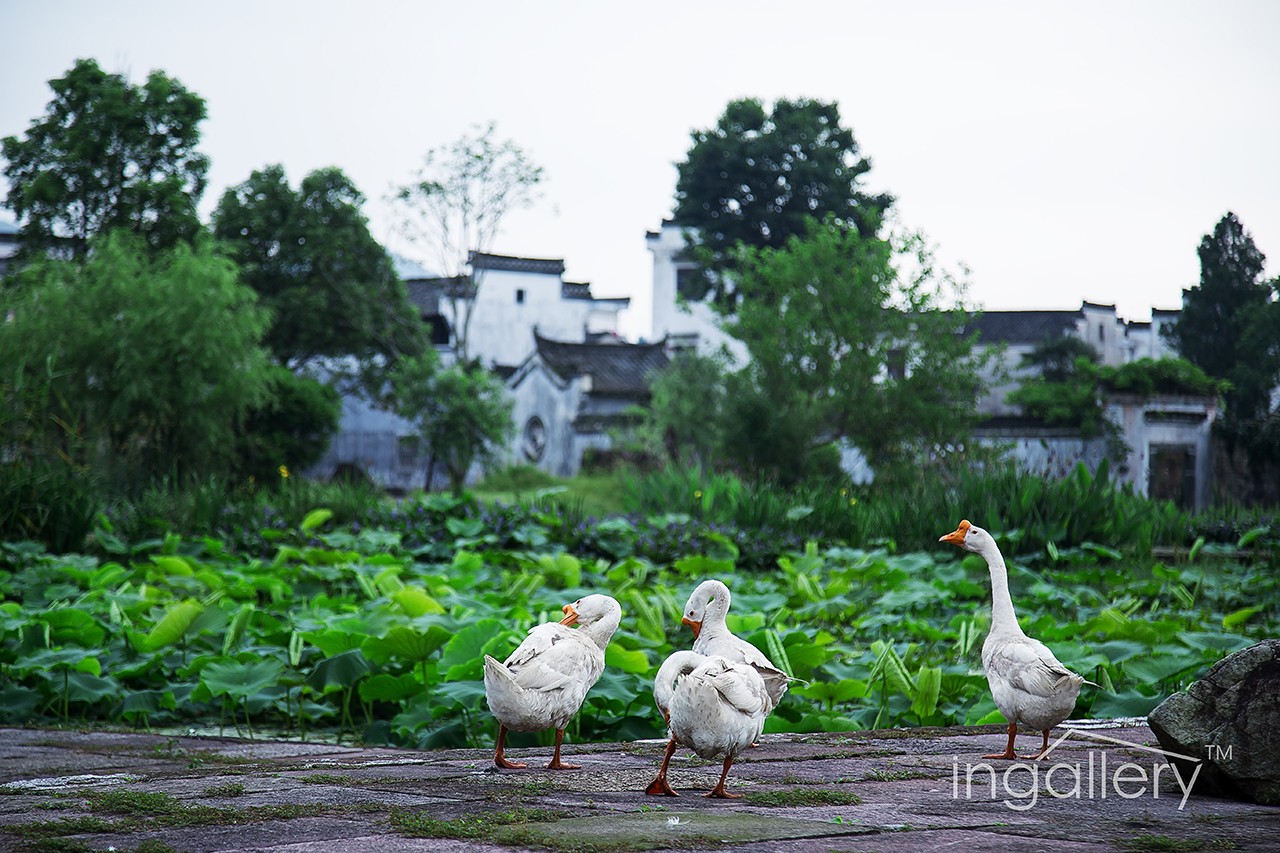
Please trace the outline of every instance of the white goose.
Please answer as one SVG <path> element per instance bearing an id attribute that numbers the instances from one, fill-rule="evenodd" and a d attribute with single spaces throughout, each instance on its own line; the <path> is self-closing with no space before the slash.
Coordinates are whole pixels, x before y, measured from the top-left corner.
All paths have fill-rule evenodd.
<path id="1" fill-rule="evenodd" d="M 676 651 L 662 664 L 655 680 L 654 699 L 669 725 L 669 741 L 659 773 L 646 790 L 647 795 L 679 796 L 667 782 L 668 765 L 678 744 L 683 744 L 704 759 L 724 758 L 722 773 L 717 786 L 703 796 L 721 798 L 737 798 L 742 795 L 728 793 L 725 787 L 728 772 L 736 756 L 761 735 L 765 719 L 774 706 L 757 666 L 732 662 L 722 657 L 709 657 L 690 651 Z"/>
<path id="2" fill-rule="evenodd" d="M 1093 684 L 1064 667 L 1043 643 L 1026 635 L 1018 623 L 1009 592 L 1006 564 L 994 539 L 987 531 L 963 519 L 955 531 L 938 539 L 984 557 L 989 569 L 992 588 L 992 623 L 982 650 L 983 665 L 996 706 L 1008 721 L 1008 741 L 1004 752 L 983 757 L 1015 759 L 1014 744 L 1019 722 L 1042 733 L 1043 743 L 1039 752 L 1024 758 L 1041 759 L 1048 750 L 1049 731 L 1068 717 L 1073 709 L 1082 684 Z"/>
<path id="3" fill-rule="evenodd" d="M 546 623 L 533 627 L 518 648 L 502 664 L 487 654 L 484 660 L 484 679 L 488 706 L 499 724 L 494 763 L 499 768 L 525 768 L 527 764 L 509 761 L 504 756 L 506 731 L 535 731 L 554 727 L 556 731 L 554 755 L 546 769 L 579 769 L 578 765 L 561 762 L 561 747 L 565 728 L 604 669 L 604 651 L 621 618 L 621 608 L 616 600 L 606 595 L 592 594 L 564 607 L 565 618 L 558 623 Z"/>
<path id="4" fill-rule="evenodd" d="M 731 601 L 731 595 L 726 585 L 718 580 L 707 580 L 700 584 L 688 598 L 681 623 L 690 626 L 694 635 L 693 651 L 706 656 L 721 656 L 734 663 L 743 663 L 755 665 L 763 678 L 773 706 L 778 704 L 788 688 L 789 676 L 777 667 L 753 644 L 734 635 L 725 624 Z"/>

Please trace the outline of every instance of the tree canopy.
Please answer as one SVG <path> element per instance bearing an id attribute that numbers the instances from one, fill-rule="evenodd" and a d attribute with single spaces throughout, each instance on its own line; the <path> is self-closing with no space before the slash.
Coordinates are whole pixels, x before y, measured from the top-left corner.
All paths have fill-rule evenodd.
<path id="1" fill-rule="evenodd" d="M 205 189 L 209 160 L 197 150 L 206 109 L 204 100 L 161 71 L 153 71 L 142 86 L 132 85 L 123 75 L 105 73 L 94 60 L 79 59 L 64 77 L 49 81 L 54 94 L 43 116 L 34 120 L 24 136 L 3 138 L 4 173 L 10 184 L 5 203 L 20 219 L 23 254 L 31 258 L 51 251 L 82 259 L 93 236 L 117 228 L 126 228 L 141 234 L 153 249 L 161 250 L 192 239 L 201 229 L 196 207 Z"/>
<path id="2" fill-rule="evenodd" d="M 318 358 L 352 355 L 364 359 L 418 353 L 425 347 L 425 332 L 386 251 L 371 235 L 361 209 L 365 198 L 340 168 L 316 169 L 303 178 L 297 191 L 291 187 L 282 166 L 273 165 L 254 172 L 246 182 L 226 190 L 213 216 L 214 232 L 240 267 L 243 280 L 259 294 L 262 305 L 272 310 L 273 322 L 264 342 L 281 364 L 296 367 Z"/>
<path id="3" fill-rule="evenodd" d="M 164 476 L 178 481 L 188 476 L 225 471 L 231 460 L 236 430 L 249 409 L 263 400 L 267 389 L 266 354 L 259 343 L 269 321 L 252 291 L 238 282 L 234 265 L 216 253 L 207 239 L 154 254 L 135 235 L 117 232 L 96 238 L 84 262 L 38 259 L 18 272 L 19 286 L 0 291 L 0 342 L 0 412 L 20 414 L 0 432 L 3 455 L 16 459 L 63 458 L 123 488 L 138 486 Z"/>
<path id="4" fill-rule="evenodd" d="M 886 194 L 870 195 L 861 188 L 861 181 L 872 165 L 861 153 L 851 130 L 841 126 L 838 104 L 806 99 L 777 101 L 770 112 L 757 98 L 731 101 L 715 127 L 692 132 L 692 145 L 684 161 L 679 163 L 674 220 L 692 235 L 705 274 L 698 288 L 681 295 L 697 300 L 712 292 L 719 307 L 731 311 L 743 286 L 732 274 L 734 248 L 740 244 L 756 248 L 781 249 L 790 238 L 806 233 L 806 220 L 815 218 L 866 237 L 874 236 L 893 197 Z"/>
<path id="5" fill-rule="evenodd" d="M 1184 291 L 1182 312 L 1167 334 L 1179 353 L 1214 378 L 1229 380 L 1233 388 L 1227 393 L 1228 419 L 1239 422 L 1263 416 L 1270 410 L 1270 393 L 1280 379 L 1280 304 L 1275 301 L 1280 292 L 1280 280 L 1266 281 L 1263 277 L 1265 257 L 1234 213 L 1228 212 L 1202 240 L 1198 249 L 1201 266 L 1200 285 Z"/>
<path id="6" fill-rule="evenodd" d="M 890 477 L 965 446 L 977 417 L 976 405 L 987 354 L 973 349 L 973 337 L 964 333 L 968 317 L 959 304 L 964 286 L 935 271 L 923 240 L 914 236 L 891 240 L 862 236 L 838 222 L 814 222 L 778 249 L 739 247 L 734 257 L 741 282 L 754 296 L 741 302 L 725 329 L 746 344 L 751 361 L 732 372 L 718 359 L 690 355 L 674 361 L 667 373 L 654 380 L 654 402 L 636 435 L 650 452 L 664 446 L 673 460 L 708 462 L 782 482 L 840 475 L 839 445 L 843 440 L 859 448 L 879 474 Z M 694 414 L 684 400 L 711 400 Z"/>
<path id="7" fill-rule="evenodd" d="M 864 236 L 833 220 L 812 223 L 805 234 L 790 237 L 782 248 L 742 248 L 736 260 L 743 287 L 759 297 L 743 301 L 727 330 L 746 343 L 759 385 L 788 406 L 778 415 L 818 420 L 827 436 L 851 439 L 877 468 L 895 464 L 964 442 L 976 418 L 976 402 L 981 382 L 979 357 L 973 354 L 973 338 L 962 333 L 968 317 L 955 305 L 963 287 L 934 270 L 922 239 L 912 236 L 896 242 Z"/>
<path id="8" fill-rule="evenodd" d="M 414 180 L 397 188 L 391 198 L 400 208 L 402 233 L 435 256 L 442 276 L 455 277 L 466 273 L 471 253 L 489 253 L 508 212 L 533 205 L 544 173 L 514 141 L 495 139 L 496 127 L 491 123 L 447 145 L 428 152 Z M 484 269 L 470 269 L 470 287 L 463 289 L 452 305 L 456 352 L 462 361 L 470 359 L 469 330 L 471 317 Z"/>
<path id="9" fill-rule="evenodd" d="M 430 455 L 425 487 L 431 488 L 436 463 L 444 465 L 455 494 L 462 493 L 468 473 L 475 462 L 485 463 L 495 457 L 512 433 L 512 401 L 500 379 L 474 363 L 457 363 L 445 368 L 432 348 L 419 355 L 402 361 L 391 376 L 393 402 L 396 412 L 414 424 Z"/>

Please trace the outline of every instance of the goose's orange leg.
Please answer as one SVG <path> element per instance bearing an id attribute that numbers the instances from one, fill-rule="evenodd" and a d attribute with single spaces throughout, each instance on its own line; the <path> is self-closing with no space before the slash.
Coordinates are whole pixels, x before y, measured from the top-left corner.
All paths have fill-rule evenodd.
<path id="1" fill-rule="evenodd" d="M 500 724 L 496 745 L 494 763 L 496 767 L 508 769 L 521 769 L 527 767 L 526 763 L 508 761 L 504 756 L 505 740 L 507 729 L 505 725 Z"/>
<path id="2" fill-rule="evenodd" d="M 546 769 L 563 770 L 568 770 L 581 769 L 579 765 L 564 763 L 561 759 L 561 749 L 564 733 L 564 729 L 556 729 L 556 735 L 554 753 L 552 761 L 546 765 Z"/>
<path id="3" fill-rule="evenodd" d="M 677 746 L 676 740 L 673 736 L 669 741 L 661 767 L 658 774 L 645 791 L 649 795 L 662 795 L 674 797 L 679 796 L 669 784 L 667 778 L 668 765 Z"/>
<path id="4" fill-rule="evenodd" d="M 705 797 L 734 799 L 743 797 L 742 795 L 729 793 L 725 788 L 725 784 L 729 770 L 732 764 L 733 760 L 732 756 L 726 756 L 724 761 L 722 774 L 716 787 L 711 791 L 704 795 Z"/>
<path id="5" fill-rule="evenodd" d="M 1014 747 L 1014 743 L 1017 731 L 1017 726 L 1016 722 L 1010 722 L 1008 726 L 1008 740 L 1004 753 L 983 755 L 984 758 L 993 759 L 1006 759 L 1011 760 L 1019 757 L 1015 754 Z M 1046 734 L 1046 746 L 1047 744 L 1047 732 Z"/>

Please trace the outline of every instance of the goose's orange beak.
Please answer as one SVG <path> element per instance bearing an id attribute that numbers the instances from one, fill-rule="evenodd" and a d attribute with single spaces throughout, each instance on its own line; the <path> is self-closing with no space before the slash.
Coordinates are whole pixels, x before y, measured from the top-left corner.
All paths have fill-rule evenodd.
<path id="1" fill-rule="evenodd" d="M 562 610 L 565 615 L 563 619 L 558 623 L 562 625 L 571 626 L 577 623 L 579 615 L 570 603 L 563 606 Z"/>
<path id="2" fill-rule="evenodd" d="M 699 636 L 702 625 L 702 620 L 696 621 L 691 620 L 687 617 L 682 617 L 682 625 L 688 625 L 691 629 L 696 640 Z"/>
<path id="3" fill-rule="evenodd" d="M 938 542 L 946 542 L 958 546 L 962 546 L 966 536 L 967 532 L 971 525 L 968 520 L 962 520 L 956 530 L 939 538 Z"/>

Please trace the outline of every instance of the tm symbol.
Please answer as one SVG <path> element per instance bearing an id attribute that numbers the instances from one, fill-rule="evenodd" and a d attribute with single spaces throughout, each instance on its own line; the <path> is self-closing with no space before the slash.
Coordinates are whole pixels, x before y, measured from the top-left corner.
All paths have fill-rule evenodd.
<path id="1" fill-rule="evenodd" d="M 1205 749 L 1210 761 L 1229 761 L 1232 759 L 1233 745 L 1222 747 L 1215 744 L 1206 744 Z"/>

